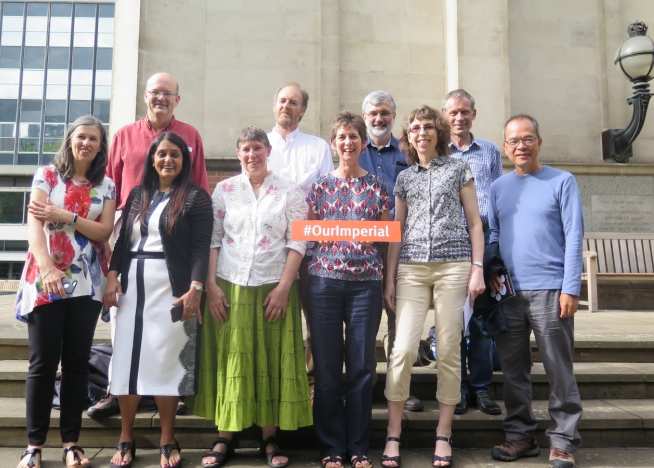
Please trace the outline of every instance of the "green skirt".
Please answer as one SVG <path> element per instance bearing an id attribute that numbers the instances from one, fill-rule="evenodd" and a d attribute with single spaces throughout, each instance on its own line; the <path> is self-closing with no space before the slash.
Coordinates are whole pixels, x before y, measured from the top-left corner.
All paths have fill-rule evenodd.
<path id="1" fill-rule="evenodd" d="M 283 319 L 268 322 L 264 316 L 264 300 L 276 284 L 253 287 L 239 286 L 218 278 L 217 283 L 223 290 L 229 303 L 228 318 L 225 322 L 217 322 L 206 308 L 203 313 L 203 323 L 200 332 L 198 391 L 189 404 L 195 414 L 214 421 L 219 430 L 236 432 L 251 426 L 277 426 L 284 430 L 292 430 L 312 424 L 312 411 L 307 380 L 297 284 L 293 285 L 289 294 L 289 304 Z"/>

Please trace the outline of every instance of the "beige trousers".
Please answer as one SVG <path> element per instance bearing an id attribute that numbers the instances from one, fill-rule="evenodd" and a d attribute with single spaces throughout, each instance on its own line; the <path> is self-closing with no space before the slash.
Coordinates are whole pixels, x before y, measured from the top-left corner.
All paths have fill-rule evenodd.
<path id="1" fill-rule="evenodd" d="M 403 401 L 408 399 L 412 367 L 417 355 L 418 345 L 423 331 L 425 319 L 433 297 L 435 325 L 438 339 L 437 347 L 438 357 L 438 379 L 436 399 L 443 404 L 455 404 L 459 402 L 461 377 L 460 350 L 461 335 L 463 328 L 463 308 L 466 297 L 470 270 L 470 262 L 432 262 L 426 263 L 399 264 L 397 276 L 396 297 L 396 333 L 394 345 L 388 363 L 385 392 L 388 401 Z"/>

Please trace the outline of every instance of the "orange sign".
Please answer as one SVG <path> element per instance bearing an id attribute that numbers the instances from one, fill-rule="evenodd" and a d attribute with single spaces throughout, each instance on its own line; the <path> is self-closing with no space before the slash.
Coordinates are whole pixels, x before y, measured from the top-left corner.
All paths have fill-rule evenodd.
<path id="1" fill-rule="evenodd" d="M 304 220 L 302 221 L 293 221 L 291 227 L 291 237 L 293 240 L 310 241 L 347 241 L 370 242 L 401 242 L 400 221 L 362 221 L 340 220 Z"/>

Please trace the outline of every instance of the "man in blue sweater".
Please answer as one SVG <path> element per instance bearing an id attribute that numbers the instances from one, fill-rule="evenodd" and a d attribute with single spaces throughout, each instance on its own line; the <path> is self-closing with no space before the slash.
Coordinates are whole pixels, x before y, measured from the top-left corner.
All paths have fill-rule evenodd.
<path id="1" fill-rule="evenodd" d="M 574 176 L 570 173 L 540 165 L 539 154 L 542 142 L 537 121 L 531 116 L 522 114 L 511 117 L 504 126 L 504 150 L 514 165 L 514 170 L 496 180 L 491 187 L 489 222 L 490 226 L 490 244 L 498 243 L 500 254 L 511 276 L 518 295 L 501 306 L 509 330 L 497 336 L 497 348 L 504 375 L 504 396 L 507 414 L 504 421 L 505 441 L 492 449 L 491 457 L 505 462 L 539 454 L 539 448 L 533 437 L 536 425 L 531 406 L 532 392 L 530 374 L 531 365 L 530 334 L 533 330 L 550 386 L 549 414 L 552 420 L 546 434 L 550 440 L 550 466 L 557 468 L 571 468 L 575 466 L 574 453 L 581 442 L 578 427 L 582 412 L 581 399 L 573 371 L 574 315 L 577 309 L 582 265 L 583 222 L 580 196 Z M 496 290 L 502 287 L 495 277 L 490 286 Z"/>

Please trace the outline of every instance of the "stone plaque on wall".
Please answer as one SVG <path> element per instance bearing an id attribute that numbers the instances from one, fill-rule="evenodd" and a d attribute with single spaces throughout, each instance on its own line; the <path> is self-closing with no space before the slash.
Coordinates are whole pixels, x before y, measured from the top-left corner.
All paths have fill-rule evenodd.
<path id="1" fill-rule="evenodd" d="M 654 197 L 650 196 L 628 195 L 592 195 L 591 199 L 592 231 L 617 232 L 654 232 Z"/>

